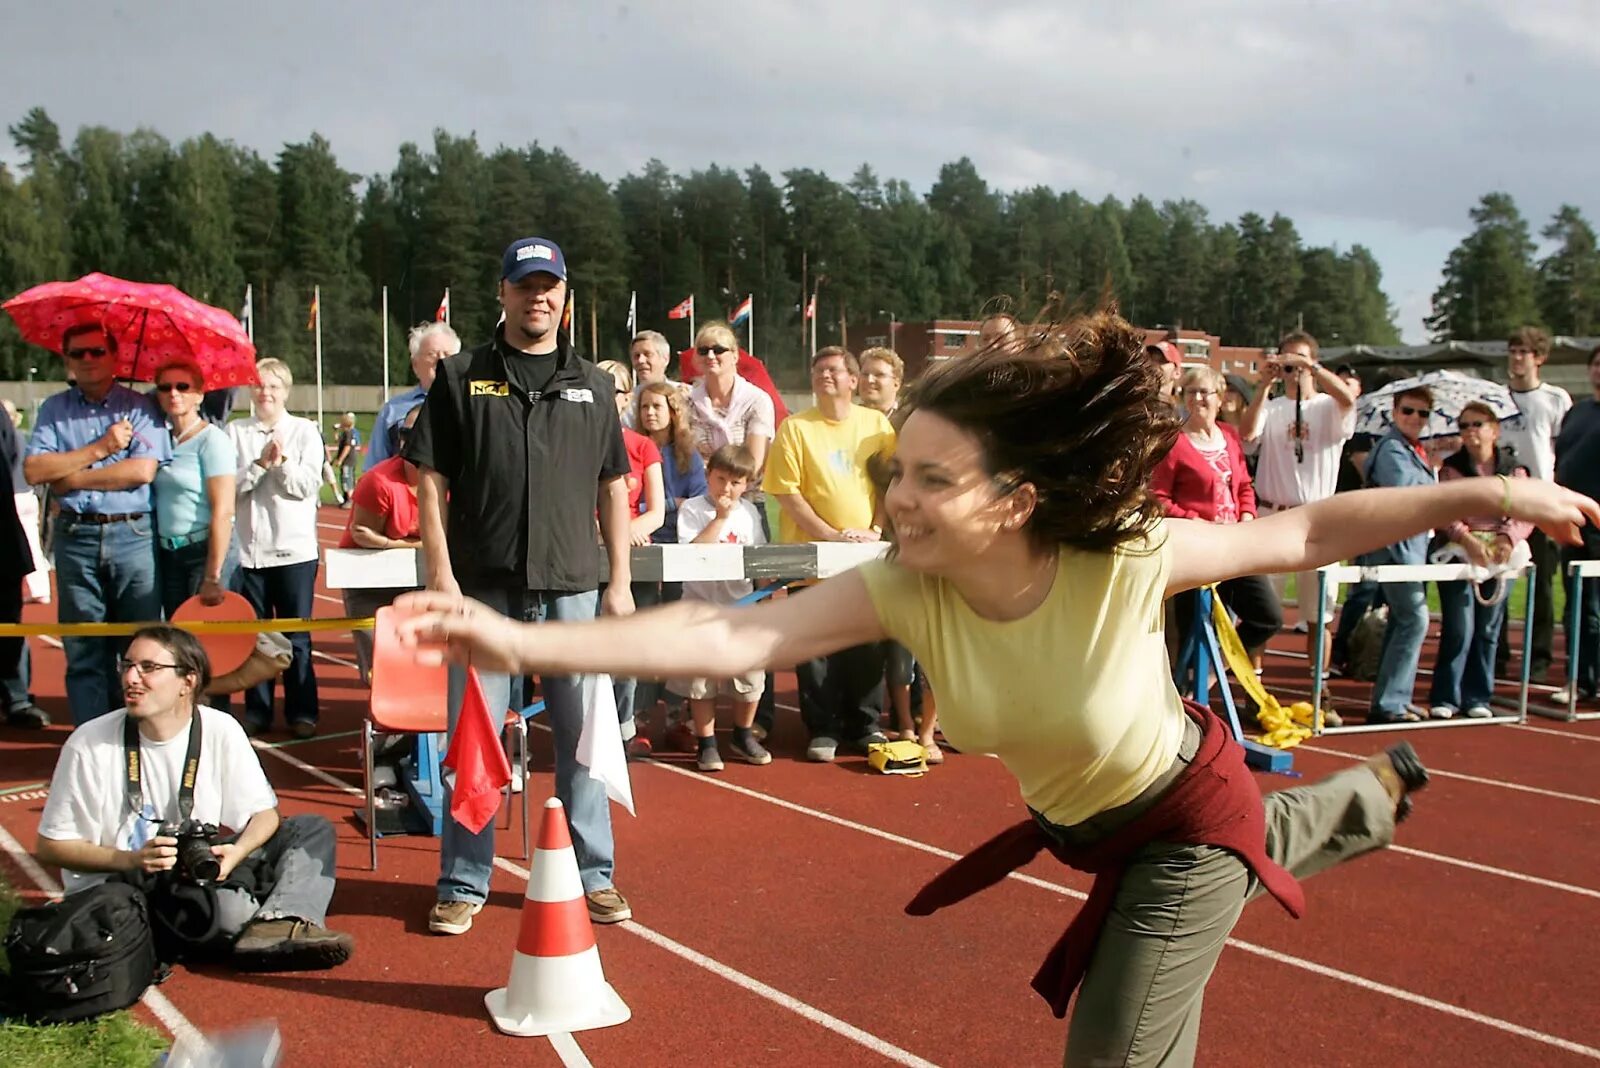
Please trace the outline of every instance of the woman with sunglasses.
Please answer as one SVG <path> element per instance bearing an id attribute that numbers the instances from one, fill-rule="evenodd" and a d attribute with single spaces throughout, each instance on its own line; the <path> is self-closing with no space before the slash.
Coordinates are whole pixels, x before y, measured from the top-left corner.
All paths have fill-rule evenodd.
<path id="1" fill-rule="evenodd" d="M 1427 718 L 1427 712 L 1412 702 L 1421 650 L 1429 624 L 1424 582 L 1391 582 L 1379 584 L 1379 598 L 1390 607 L 1367 720 L 1369 724 L 1416 722 Z M 1433 401 L 1431 391 L 1420 385 L 1393 397 L 1392 424 L 1368 457 L 1366 477 L 1368 486 L 1393 488 L 1432 485 L 1436 479 L 1423 438 L 1432 415 Z M 1364 555 L 1359 562 L 1367 566 L 1426 563 L 1428 534 L 1425 529 Z"/>
<path id="2" fill-rule="evenodd" d="M 725 445 L 742 446 L 755 458 L 758 475 L 750 484 L 756 486 L 775 432 L 775 409 L 771 398 L 761 389 L 738 374 L 739 348 L 733 330 L 727 323 L 713 321 L 700 326 L 695 338 L 694 357 L 700 374 L 690 393 L 690 408 L 693 418 L 697 447 L 704 461 Z M 753 490 L 744 499 L 752 501 L 764 516 L 761 495 Z"/>
<path id="3" fill-rule="evenodd" d="M 1495 660 L 1507 597 L 1498 595 L 1485 605 L 1470 581 L 1438 582 L 1441 609 L 1441 633 L 1430 693 L 1430 719 L 1449 719 L 1462 712 L 1469 718 L 1488 718 L 1493 715 L 1490 702 L 1493 693 Z M 1514 448 L 1499 446 L 1500 424 L 1493 410 L 1483 402 L 1473 401 L 1464 405 L 1458 419 L 1462 447 L 1444 459 L 1439 472 L 1440 482 L 1470 477 L 1528 478 L 1530 470 L 1518 461 Z M 1532 525 L 1493 514 L 1460 519 L 1439 531 L 1435 545 L 1455 544 L 1471 563 L 1480 567 L 1507 562 L 1516 545 L 1526 540 Z"/>
<path id="4" fill-rule="evenodd" d="M 1344 494 L 1242 525 L 1168 519 L 1148 489 L 1153 469 L 1175 440 L 1175 418 L 1160 397 L 1162 372 L 1143 355 L 1143 333 L 1107 311 L 1048 327 L 1016 352 L 999 346 L 933 368 L 912 388 L 885 499 L 897 554 L 820 582 L 804 595 L 744 608 L 693 601 L 590 622 L 522 625 L 461 596 L 430 592 L 405 597 L 399 635 L 424 663 L 447 657 L 494 671 L 697 673 L 726 676 L 892 638 L 911 649 L 939 691 L 945 730 L 964 751 L 992 753 L 1018 781 L 1025 818 L 935 881 L 909 908 L 922 915 L 1000 880 L 1044 851 L 1095 876 L 1094 887 L 1034 983 L 1061 1016 L 1076 990 L 1065 1064 L 1182 1065 L 1195 1061 L 1205 985 L 1247 900 L 1265 891 L 1296 915 L 1305 905 L 1299 879 L 1388 844 L 1427 776 L 1410 745 L 1402 744 L 1318 782 L 1263 796 L 1227 726 L 1208 709 L 1181 701 L 1168 672 L 1161 607 L 1172 594 L 1243 575 L 1309 569 L 1502 504 L 1498 480 L 1466 479 L 1449 485 Z M 1571 545 L 1600 514 L 1595 501 L 1552 484 L 1519 482 L 1506 508 Z M 806 873 L 796 872 L 787 893 L 806 893 Z"/>
<path id="5" fill-rule="evenodd" d="M 236 464 L 233 447 L 226 433 L 206 420 L 200 411 L 205 375 L 190 356 L 165 359 L 155 374 L 155 397 L 168 422 L 172 437 L 172 460 L 158 468 L 153 484 L 157 522 L 157 565 L 163 612 L 170 619 L 180 604 L 197 593 L 207 605 L 220 604 L 239 563 L 234 537 Z"/>

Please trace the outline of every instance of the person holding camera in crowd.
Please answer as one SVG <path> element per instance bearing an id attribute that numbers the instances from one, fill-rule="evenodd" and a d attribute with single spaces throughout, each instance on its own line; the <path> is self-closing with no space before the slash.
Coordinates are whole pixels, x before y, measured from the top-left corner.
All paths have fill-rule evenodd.
<path id="1" fill-rule="evenodd" d="M 43 863 L 60 867 L 69 895 L 118 875 L 152 893 L 164 879 L 214 889 L 214 916 L 220 935 L 232 944 L 228 962 L 242 970 L 292 970 L 332 967 L 349 959 L 353 938 L 325 928 L 327 908 L 335 887 L 335 836 L 330 822 L 320 815 L 278 816 L 276 798 L 244 731 L 230 715 L 196 703 L 210 681 L 210 662 L 195 636 L 166 624 L 139 629 L 119 663 L 125 707 L 80 727 L 67 739 L 55 769 L 41 819 L 35 852 Z"/>

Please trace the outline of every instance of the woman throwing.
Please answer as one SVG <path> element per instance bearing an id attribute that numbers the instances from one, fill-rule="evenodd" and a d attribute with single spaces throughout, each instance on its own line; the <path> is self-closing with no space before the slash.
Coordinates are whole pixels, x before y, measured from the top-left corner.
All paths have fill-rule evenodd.
<path id="1" fill-rule="evenodd" d="M 1307 570 L 1466 516 L 1507 511 L 1572 544 L 1584 522 L 1600 522 L 1600 505 L 1549 483 L 1518 484 L 1505 502 L 1500 479 L 1467 479 L 1436 486 L 1350 493 L 1244 525 L 1168 520 L 1149 488 L 1152 471 L 1173 443 L 1176 427 L 1139 333 L 1111 313 L 1055 325 L 1012 351 L 997 347 L 932 369 L 911 394 L 886 499 L 896 555 L 822 582 L 804 596 L 745 609 L 684 602 L 628 617 L 565 625 L 522 626 L 459 597 L 423 592 L 400 602 L 416 614 L 400 630 L 425 661 L 447 656 L 498 671 L 729 674 L 790 663 L 890 637 L 911 649 L 939 693 L 945 731 L 961 750 L 994 753 L 1016 778 L 1033 817 L 967 856 L 916 898 L 910 911 L 923 914 L 996 880 L 1043 849 L 1097 876 L 1092 893 L 1034 983 L 1061 1015 L 1075 989 L 1079 1001 L 1068 1032 L 1066 1064 L 1187 1064 L 1194 1060 L 1204 985 L 1247 898 L 1264 888 L 1296 914 L 1304 903 L 1296 878 L 1387 844 L 1426 775 L 1407 744 L 1313 785 L 1261 796 L 1228 730 L 1208 710 L 1181 702 L 1171 679 L 1162 630 L 1163 602 L 1175 593 L 1243 575 Z"/>

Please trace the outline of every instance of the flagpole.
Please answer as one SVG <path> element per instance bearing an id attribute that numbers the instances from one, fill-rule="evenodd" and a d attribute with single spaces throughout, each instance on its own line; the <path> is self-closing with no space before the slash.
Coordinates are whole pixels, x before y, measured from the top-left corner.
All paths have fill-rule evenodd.
<path id="1" fill-rule="evenodd" d="M 324 406 L 323 389 L 322 326 L 322 318 L 320 302 L 320 286 L 314 286 L 314 304 L 316 308 L 315 327 L 315 350 L 317 393 L 317 424 L 319 435 L 323 432 Z"/>
<path id="2" fill-rule="evenodd" d="M 689 311 L 690 333 L 690 345 L 693 346 L 696 333 L 695 326 L 695 319 L 694 296 L 691 292 L 689 300 L 690 304 Z"/>
<path id="3" fill-rule="evenodd" d="M 245 300 L 245 308 L 247 312 L 245 323 L 247 335 L 253 346 L 255 338 L 253 299 L 253 283 L 247 283 L 247 288 Z"/>
<path id="4" fill-rule="evenodd" d="M 591 300 L 591 350 L 598 360 L 599 353 L 597 321 L 597 300 Z"/>
<path id="5" fill-rule="evenodd" d="M 748 348 L 752 355 L 755 355 L 754 327 L 754 311 L 753 292 L 750 296 L 750 309 L 747 322 L 748 336 Z"/>
<path id="6" fill-rule="evenodd" d="M 388 288 L 386 284 L 382 288 L 382 378 L 383 391 L 381 403 L 386 403 L 389 398 L 390 384 L 390 374 L 388 361 L 389 355 L 389 329 Z"/>
<path id="7" fill-rule="evenodd" d="M 449 298 L 450 294 L 450 289 L 447 285 L 444 292 L 444 307 L 445 311 L 444 322 L 448 325 L 450 324 L 452 311 Z"/>

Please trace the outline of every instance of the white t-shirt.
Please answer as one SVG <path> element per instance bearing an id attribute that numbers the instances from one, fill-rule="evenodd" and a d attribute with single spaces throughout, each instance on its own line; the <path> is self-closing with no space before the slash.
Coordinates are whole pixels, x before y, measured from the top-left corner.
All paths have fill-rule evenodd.
<path id="1" fill-rule="evenodd" d="M 78 727 L 63 745 L 39 825 L 39 836 L 54 840 L 80 840 L 123 850 L 140 849 L 163 821 L 178 821 L 178 789 L 189 739 L 189 729 L 164 742 L 154 742 L 141 736 L 142 807 L 136 814 L 127 805 L 123 748 L 124 710 L 118 710 Z M 203 734 L 191 818 L 238 831 L 257 813 L 277 806 L 276 797 L 242 727 L 231 715 L 202 706 Z M 63 884 L 67 894 L 106 880 L 106 874 L 63 871 Z"/>
<path id="2" fill-rule="evenodd" d="M 1294 448 L 1295 402 L 1288 397 L 1277 397 L 1267 402 L 1263 414 L 1254 484 L 1258 500 L 1285 507 L 1315 502 L 1334 496 L 1343 444 L 1353 435 L 1355 426 L 1355 405 L 1345 411 L 1330 394 L 1318 394 L 1304 400 L 1300 406 L 1303 426 L 1303 459 L 1297 461 Z"/>
<path id="3" fill-rule="evenodd" d="M 1563 421 L 1573 402 L 1566 389 L 1542 382 L 1537 388 L 1525 391 L 1511 390 L 1511 396 L 1523 418 L 1523 428 L 1504 430 L 1502 443 L 1514 447 L 1519 461 L 1527 466 L 1533 477 L 1548 480 L 1554 476 L 1554 442 Z"/>
<path id="4" fill-rule="evenodd" d="M 758 512 L 751 502 L 741 498 L 724 523 L 721 543 L 757 546 L 766 544 Z M 753 583 L 747 579 L 689 582 L 683 584 L 683 599 L 704 601 L 717 604 L 731 604 L 753 592 Z M 702 495 L 685 501 L 680 507 L 678 515 L 678 537 L 681 544 L 693 542 L 715 518 L 715 504 L 706 496 Z"/>

